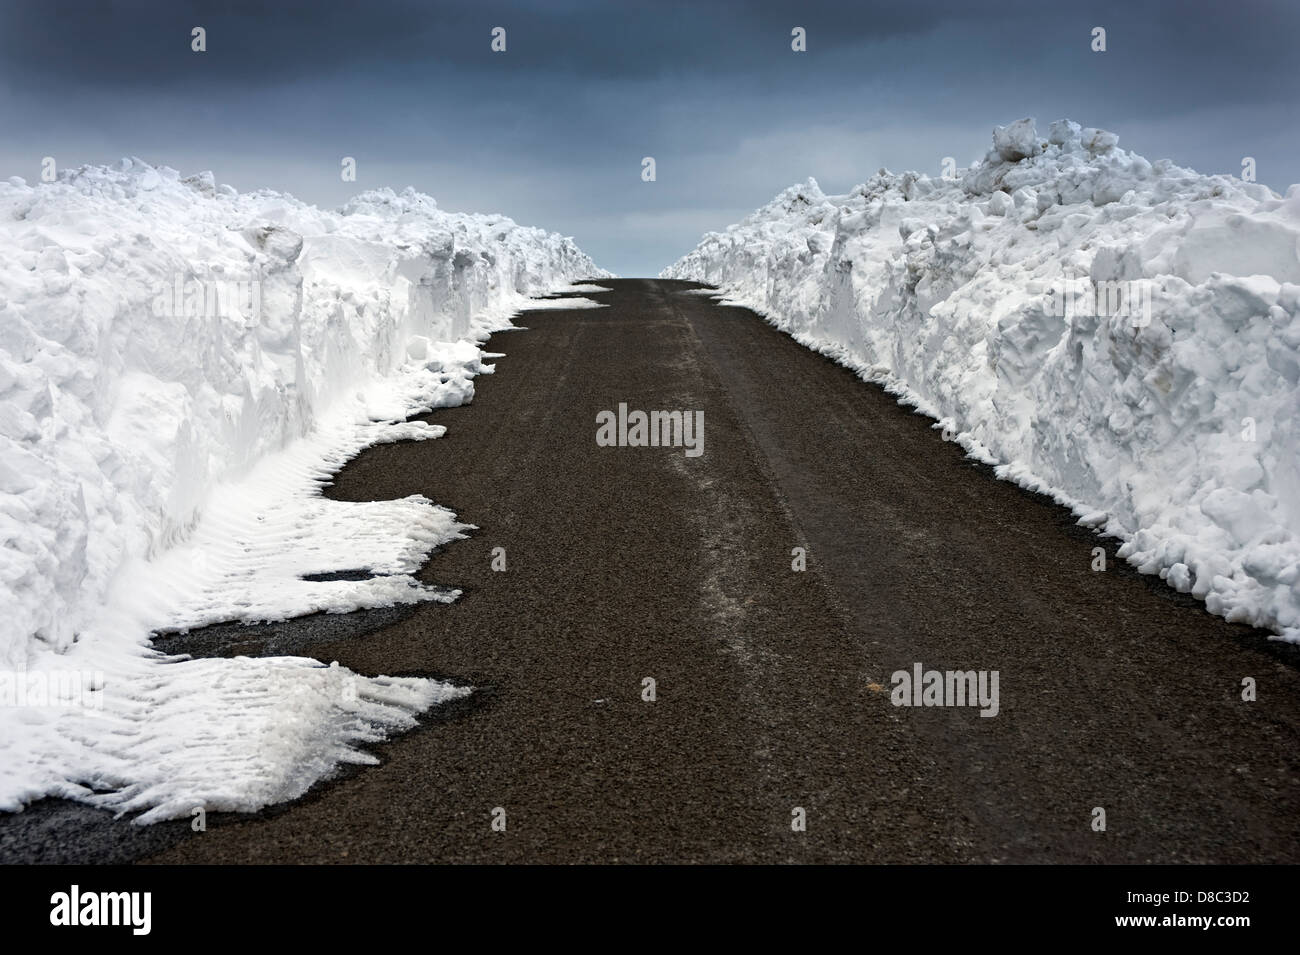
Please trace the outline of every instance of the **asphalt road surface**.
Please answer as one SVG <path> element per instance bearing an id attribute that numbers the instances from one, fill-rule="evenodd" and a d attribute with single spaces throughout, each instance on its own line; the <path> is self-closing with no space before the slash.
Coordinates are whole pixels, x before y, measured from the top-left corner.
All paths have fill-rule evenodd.
<path id="1" fill-rule="evenodd" d="M 208 832 L 104 825 L 91 856 L 167 862 L 1236 862 L 1300 860 L 1300 675 L 1294 650 L 1206 614 L 1198 603 L 1134 572 L 1056 504 L 996 479 L 894 398 L 799 345 L 743 309 L 719 306 L 684 282 L 621 280 L 590 296 L 609 308 L 526 313 L 487 347 L 505 353 L 470 405 L 427 416 L 449 429 L 444 439 L 373 447 L 343 469 L 329 495 L 354 501 L 424 494 L 481 529 L 432 558 L 421 577 L 465 590 L 459 602 L 398 612 L 309 618 L 275 628 L 211 628 L 168 645 L 198 653 L 301 652 L 367 673 L 432 674 L 480 688 L 469 700 L 430 714 L 420 729 L 375 748 L 383 763 L 323 784 L 298 803 L 247 817 L 211 817 Z M 598 446 L 596 416 L 623 404 L 633 410 L 703 411 L 704 449 Z M 998 672 L 998 714 L 985 718 L 977 706 L 893 706 L 891 673 L 923 669 Z M 1258 700 L 1242 701 L 1242 678 L 1256 680 Z M 794 547 L 806 549 L 806 571 L 792 570 Z M 1107 549 L 1107 570 L 1092 570 L 1097 545 Z M 505 548 L 506 571 L 491 569 L 495 547 Z M 494 808 L 504 809 L 505 832 L 493 829 Z"/>

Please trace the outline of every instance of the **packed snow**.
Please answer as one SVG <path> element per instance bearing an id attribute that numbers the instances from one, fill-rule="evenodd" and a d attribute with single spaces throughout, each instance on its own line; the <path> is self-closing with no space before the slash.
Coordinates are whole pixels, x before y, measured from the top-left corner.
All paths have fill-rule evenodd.
<path id="1" fill-rule="evenodd" d="M 330 212 L 268 190 L 240 195 L 206 173 L 186 178 L 129 158 L 112 167 L 82 167 L 48 184 L 0 183 L 0 661 L 0 809 L 15 810 L 44 795 L 72 797 L 149 822 L 205 810 L 250 810 L 298 796 L 342 763 L 375 761 L 360 745 L 412 726 L 419 711 L 470 691 L 428 679 L 368 677 L 302 658 L 189 659 L 163 656 L 150 648 L 150 634 L 225 621 L 258 621 L 456 597 L 413 577 L 433 548 L 462 536 L 468 527 L 424 497 L 365 503 L 327 501 L 320 488 L 344 462 L 374 442 L 436 438 L 444 429 L 407 418 L 471 399 L 474 375 L 493 371 L 477 344 L 536 296 L 606 275 L 569 240 L 498 217 L 444 213 L 428 195 L 373 190 Z M 571 297 L 565 307 L 597 305 Z"/>
<path id="2" fill-rule="evenodd" d="M 997 129 L 985 159 L 947 179 L 882 170 L 846 195 L 824 196 L 814 179 L 788 189 L 743 222 L 706 238 L 662 276 L 710 283 L 806 344 L 840 361 L 938 420 L 936 426 L 1010 480 L 1053 495 L 1100 532 L 1122 538 L 1121 555 L 1142 571 L 1203 599 L 1210 611 L 1300 642 L 1300 185 L 1280 197 L 1264 186 L 1221 175 L 1209 176 L 1124 151 L 1113 133 L 1058 120 L 1044 138 L 1029 118 Z"/>

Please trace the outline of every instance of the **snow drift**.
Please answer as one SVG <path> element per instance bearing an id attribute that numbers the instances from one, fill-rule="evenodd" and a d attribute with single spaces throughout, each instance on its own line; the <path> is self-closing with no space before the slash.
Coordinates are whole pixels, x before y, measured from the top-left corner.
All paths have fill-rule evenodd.
<path id="1" fill-rule="evenodd" d="M 1300 640 L 1300 289 L 1300 185 L 1281 198 L 1265 187 L 1225 176 L 1209 176 L 1124 151 L 1113 133 L 1059 120 L 1044 139 L 1028 119 L 997 129 L 986 159 L 948 179 L 883 170 L 844 196 L 824 196 L 813 179 L 788 189 L 743 222 L 706 238 L 662 276 L 708 282 L 794 336 L 901 395 L 1004 477 L 1055 496 L 1098 530 L 1124 539 L 1120 552 L 1131 564 L 1205 600 L 1210 611 Z"/>
<path id="2" fill-rule="evenodd" d="M 299 658 L 192 660 L 162 657 L 148 646 L 151 631 L 455 597 L 412 576 L 433 549 L 467 529 L 424 497 L 358 504 L 325 500 L 319 488 L 346 460 L 373 442 L 437 437 L 442 429 L 404 420 L 417 412 L 469 400 L 475 374 L 492 371 L 476 344 L 533 296 L 603 272 L 569 240 L 495 216 L 447 214 L 413 190 L 367 192 L 333 213 L 269 191 L 240 195 L 206 173 L 188 178 L 134 159 L 109 167 L 85 167 L 33 188 L 16 178 L 0 184 L 0 662 L 0 808 L 12 810 L 41 795 L 66 795 L 120 811 L 145 810 L 143 822 L 190 813 L 194 808 L 248 810 L 299 795 L 342 762 L 374 761 L 356 746 L 414 724 L 413 714 L 468 690 L 422 679 L 368 678 Z"/>

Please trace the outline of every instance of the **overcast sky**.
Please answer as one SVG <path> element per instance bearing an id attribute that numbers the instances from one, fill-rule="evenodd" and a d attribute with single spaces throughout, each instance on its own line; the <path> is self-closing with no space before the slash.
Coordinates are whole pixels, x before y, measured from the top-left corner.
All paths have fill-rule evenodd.
<path id="1" fill-rule="evenodd" d="M 882 166 L 938 174 L 944 155 L 964 165 L 986 151 L 992 127 L 1029 115 L 1045 125 L 1061 116 L 1116 131 L 1122 146 L 1208 172 L 1240 173 L 1243 156 L 1256 158 L 1258 179 L 1280 191 L 1300 179 L 1300 81 L 1295 52 L 1300 2 L 1051 2 L 1047 0 L 848 0 L 842 3 L 705 0 L 478 2 L 124 2 L 3 0 L 0 9 L 0 175 L 38 180 L 42 156 L 53 156 L 61 167 L 139 157 L 189 173 L 207 169 L 242 191 L 267 186 L 328 207 L 365 188 L 416 186 L 449 210 L 495 212 L 572 236 L 598 263 L 623 275 L 652 275 L 694 246 L 701 233 L 733 223 L 791 183 L 814 175 L 826 191 L 844 192 Z M 191 52 L 191 28 L 206 28 L 207 52 Z M 343 156 L 357 158 L 357 182 L 341 181 Z M 491 30 L 506 28 L 507 52 L 491 52 Z M 1096 25 L 1107 29 L 1107 52 L 1089 49 Z M 807 31 L 807 53 L 791 51 L 791 29 Z M 657 182 L 641 181 L 644 156 L 656 158 Z"/>

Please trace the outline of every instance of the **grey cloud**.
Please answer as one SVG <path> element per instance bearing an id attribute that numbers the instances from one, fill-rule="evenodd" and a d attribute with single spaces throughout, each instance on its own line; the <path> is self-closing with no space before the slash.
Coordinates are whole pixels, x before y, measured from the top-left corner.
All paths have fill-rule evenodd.
<path id="1" fill-rule="evenodd" d="M 34 176 L 45 154 L 67 165 L 135 155 L 189 171 L 208 167 L 240 189 L 270 186 L 328 206 L 365 187 L 415 185 L 449 208 L 500 212 L 574 236 L 599 262 L 624 273 L 653 273 L 693 245 L 703 228 L 721 228 L 728 210 L 749 211 L 795 180 L 815 175 L 829 190 L 846 189 L 881 166 L 936 172 L 944 154 L 964 163 L 984 152 L 991 126 L 1030 114 L 1045 122 L 1065 116 L 1118 131 L 1122 145 L 1208 171 L 1237 172 L 1242 154 L 1256 157 L 1261 180 L 1279 189 L 1300 178 L 1296 128 L 1300 83 L 1290 46 L 1300 24 L 1300 6 L 1279 2 L 1088 2 L 1054 5 L 1032 0 L 887 2 L 541 2 L 175 3 L 18 1 L 0 5 L 0 175 Z M 498 24 L 508 29 L 509 52 L 491 54 L 488 30 Z M 1088 34 L 1095 24 L 1108 28 L 1109 52 L 1092 54 Z M 792 54 L 788 34 L 794 24 L 808 29 L 809 52 Z M 208 53 L 191 53 L 188 30 L 198 24 L 208 29 Z M 357 183 L 340 181 L 337 164 L 345 154 L 359 159 Z M 640 182 L 640 159 L 649 154 L 658 160 L 658 182 Z"/>

